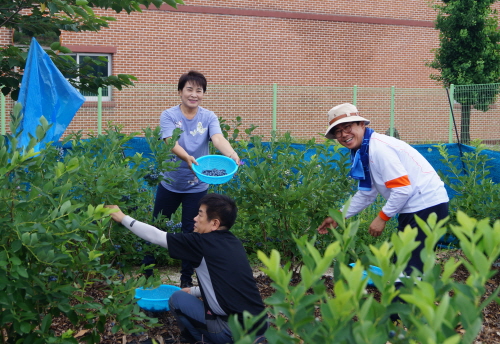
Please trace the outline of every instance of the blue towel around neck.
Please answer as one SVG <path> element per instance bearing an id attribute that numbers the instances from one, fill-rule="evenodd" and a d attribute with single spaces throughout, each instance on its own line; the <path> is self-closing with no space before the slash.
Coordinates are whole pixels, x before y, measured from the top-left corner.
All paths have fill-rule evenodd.
<path id="1" fill-rule="evenodd" d="M 359 180 L 358 186 L 358 190 L 367 191 L 371 190 L 372 185 L 369 166 L 369 144 L 370 138 L 374 130 L 368 127 L 366 127 L 362 143 L 359 149 L 355 150 L 351 150 L 351 157 L 352 165 L 350 175 L 353 179 Z"/>

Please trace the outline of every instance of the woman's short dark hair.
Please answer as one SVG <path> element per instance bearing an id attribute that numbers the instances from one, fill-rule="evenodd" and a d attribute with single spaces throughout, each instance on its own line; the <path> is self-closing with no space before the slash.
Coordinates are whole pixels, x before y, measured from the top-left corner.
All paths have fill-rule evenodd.
<path id="1" fill-rule="evenodd" d="M 203 91 L 205 94 L 207 86 L 207 82 L 205 76 L 201 73 L 194 70 L 192 70 L 187 73 L 183 74 L 179 79 L 178 86 L 178 91 L 182 91 L 184 87 L 187 82 L 190 82 L 195 85 L 203 88 Z"/>
<path id="2" fill-rule="evenodd" d="M 230 229 L 234 224 L 236 220 L 237 214 L 237 207 L 234 201 L 229 197 L 224 195 L 218 194 L 206 194 L 200 201 L 200 205 L 206 205 L 206 212 L 208 220 L 219 219 L 222 226 L 226 227 L 226 229 Z"/>

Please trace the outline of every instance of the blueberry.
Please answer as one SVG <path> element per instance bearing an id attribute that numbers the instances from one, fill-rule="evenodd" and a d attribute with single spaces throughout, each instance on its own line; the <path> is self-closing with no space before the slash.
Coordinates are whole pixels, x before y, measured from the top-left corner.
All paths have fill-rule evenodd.
<path id="1" fill-rule="evenodd" d="M 49 282 L 56 281 L 57 281 L 57 277 L 55 276 L 49 276 L 48 280 Z"/>
<path id="2" fill-rule="evenodd" d="M 396 332 L 392 330 L 389 332 L 389 338 L 393 338 L 395 336 Z"/>
<path id="3" fill-rule="evenodd" d="M 202 173 L 203 175 L 212 176 L 223 176 L 227 175 L 227 173 L 225 169 L 222 169 L 220 170 L 216 168 L 214 168 L 210 170 L 203 170 Z"/>

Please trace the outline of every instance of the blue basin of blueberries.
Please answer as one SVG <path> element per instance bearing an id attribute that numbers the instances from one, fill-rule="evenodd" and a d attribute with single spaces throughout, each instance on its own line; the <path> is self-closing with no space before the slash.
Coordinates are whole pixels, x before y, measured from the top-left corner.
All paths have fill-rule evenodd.
<path id="1" fill-rule="evenodd" d="M 207 155 L 196 159 L 199 165 L 192 164 L 193 170 L 200 181 L 210 184 L 220 184 L 228 182 L 233 177 L 236 172 L 238 168 L 236 162 L 232 159 L 228 157 L 221 155 Z"/>

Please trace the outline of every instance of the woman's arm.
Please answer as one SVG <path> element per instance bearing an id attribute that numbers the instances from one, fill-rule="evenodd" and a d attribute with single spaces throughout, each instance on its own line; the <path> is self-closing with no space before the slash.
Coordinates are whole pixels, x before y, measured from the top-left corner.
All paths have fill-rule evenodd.
<path id="1" fill-rule="evenodd" d="M 235 150 L 231 147 L 230 143 L 226 140 L 222 134 L 214 134 L 211 138 L 212 141 L 215 147 L 216 148 L 224 155 L 232 159 L 239 165 L 240 161 L 240 159 L 238 155 Z"/>
<path id="2" fill-rule="evenodd" d="M 172 150 L 172 152 L 182 160 L 186 162 L 190 168 L 192 168 L 192 164 L 194 164 L 198 165 L 195 158 L 187 153 L 185 149 L 177 142 Z M 165 138 L 163 142 L 168 143 L 167 140 L 171 139 L 170 138 L 169 136 L 169 138 Z"/>

